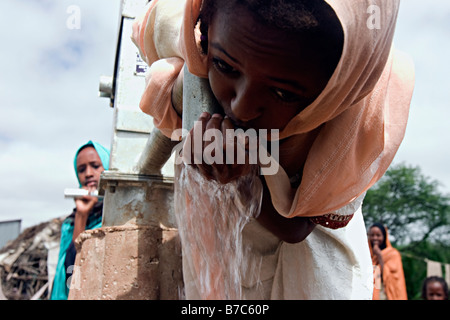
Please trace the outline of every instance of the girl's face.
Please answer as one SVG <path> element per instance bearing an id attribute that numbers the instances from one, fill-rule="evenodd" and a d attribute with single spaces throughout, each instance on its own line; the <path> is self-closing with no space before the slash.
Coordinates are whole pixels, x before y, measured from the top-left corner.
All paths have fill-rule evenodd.
<path id="1" fill-rule="evenodd" d="M 384 238 L 382 231 L 377 227 L 371 227 L 368 234 L 369 240 L 373 246 L 377 245 L 379 247 L 383 244 Z"/>
<path id="2" fill-rule="evenodd" d="M 94 147 L 85 147 L 78 153 L 77 160 L 77 169 L 78 177 L 82 186 L 86 186 L 90 190 L 94 190 L 98 188 L 101 173 L 104 171 L 104 168 L 100 158 Z"/>
<path id="3" fill-rule="evenodd" d="M 427 291 L 426 289 L 427 295 L 427 300 L 445 300 L 445 294 L 443 286 L 439 282 L 435 281 L 434 281 L 427 283 Z"/>
<path id="4" fill-rule="evenodd" d="M 226 10 L 217 10 L 209 27 L 208 36 L 208 52 L 209 80 L 213 93 L 223 108 L 225 113 L 237 127 L 260 129 L 283 129 L 291 119 L 317 98 L 328 82 L 330 75 L 323 72 L 321 66 L 323 62 L 305 37 L 271 28 L 257 21 L 247 9 L 242 7 L 230 12 Z"/>

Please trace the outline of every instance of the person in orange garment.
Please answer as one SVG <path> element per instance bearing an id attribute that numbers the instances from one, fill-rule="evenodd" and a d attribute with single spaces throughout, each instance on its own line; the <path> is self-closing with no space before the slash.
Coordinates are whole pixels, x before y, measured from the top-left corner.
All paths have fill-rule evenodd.
<path id="1" fill-rule="evenodd" d="M 394 248 L 389 241 L 387 229 L 380 223 L 374 223 L 370 228 L 368 233 L 370 250 L 374 267 L 374 277 L 375 282 L 373 300 L 407 300 L 407 294 L 404 274 L 400 252 Z"/>

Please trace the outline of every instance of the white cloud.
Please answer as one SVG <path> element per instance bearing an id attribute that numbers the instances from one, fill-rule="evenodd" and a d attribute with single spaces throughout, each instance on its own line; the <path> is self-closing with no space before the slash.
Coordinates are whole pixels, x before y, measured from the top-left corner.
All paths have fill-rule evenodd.
<path id="1" fill-rule="evenodd" d="M 29 145 L 16 143 L 8 149 L 0 157 L 0 175 L 2 178 L 2 183 L 0 186 L 0 217 L 3 219 L 22 219 L 22 227 L 27 227 L 60 216 L 67 215 L 70 211 L 73 204 L 64 199 L 62 191 L 68 180 L 73 182 L 73 172 L 70 172 L 70 160 L 63 152 L 59 153 L 55 150 L 53 152 Z M 6 168 L 5 164 L 10 164 Z"/>
<path id="2" fill-rule="evenodd" d="M 104 74 L 109 75 L 113 73 L 119 17 L 119 0 L 73 1 L 48 0 L 44 1 L 29 1 L 1 0 L 0 11 L 4 13 L 0 22 L 0 35 L 3 44 L 0 53 L 0 136 L 0 175 L 2 182 L 0 186 L 0 220 L 22 218 L 22 228 L 56 217 L 67 215 L 72 211 L 73 202 L 62 197 L 64 188 L 78 186 L 73 169 L 73 156 L 79 146 L 92 139 L 109 147 L 112 133 L 113 110 L 109 107 L 109 100 L 98 97 L 99 77 Z M 67 29 L 66 22 L 68 16 L 67 7 L 71 5 L 79 6 L 81 15 L 80 29 Z"/>
<path id="3" fill-rule="evenodd" d="M 447 40 L 450 32 L 450 2 L 443 0 L 434 0 L 430 2 L 426 2 L 415 0 L 402 1 L 397 26 L 395 41 L 397 47 L 411 55 L 415 63 L 416 81 L 408 125 L 405 138 L 395 159 L 396 162 L 404 162 L 421 168 L 423 174 L 442 183 L 444 193 L 450 193 L 450 172 L 447 167 L 450 159 L 450 128 L 449 124 L 450 112 L 448 105 L 450 98 L 450 79 L 448 75 L 450 64 L 448 60 L 450 53 L 450 44 Z"/>

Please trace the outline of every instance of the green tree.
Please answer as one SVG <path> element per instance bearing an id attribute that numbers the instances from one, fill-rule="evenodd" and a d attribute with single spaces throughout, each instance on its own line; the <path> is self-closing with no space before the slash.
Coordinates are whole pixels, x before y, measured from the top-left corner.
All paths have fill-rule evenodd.
<path id="1" fill-rule="evenodd" d="M 440 183 L 423 175 L 419 167 L 414 167 L 403 164 L 399 164 L 391 166 L 383 177 L 368 191 L 363 204 L 363 211 L 367 229 L 375 222 L 381 222 L 388 228 L 391 242 L 402 253 L 402 257 L 409 299 L 419 298 L 422 283 L 426 276 L 426 267 L 425 258 L 446 263 L 450 263 L 450 202 L 450 196 L 442 194 L 439 190 Z"/>
<path id="2" fill-rule="evenodd" d="M 423 175 L 419 167 L 413 167 L 401 164 L 391 166 L 383 177 L 368 191 L 363 204 L 363 209 L 366 225 L 370 226 L 373 222 L 381 222 L 388 227 L 392 242 L 398 245 L 405 245 L 412 247 L 419 243 L 426 241 L 450 245 L 450 197 L 441 193 L 438 189 L 439 183 Z"/>

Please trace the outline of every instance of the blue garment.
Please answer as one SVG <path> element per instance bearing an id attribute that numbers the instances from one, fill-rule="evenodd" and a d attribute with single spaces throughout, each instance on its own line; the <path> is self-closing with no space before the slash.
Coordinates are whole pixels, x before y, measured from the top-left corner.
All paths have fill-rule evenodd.
<path id="1" fill-rule="evenodd" d="M 73 271 L 71 270 L 66 270 L 65 264 L 67 252 L 72 242 L 74 224 L 75 208 L 74 212 L 67 218 L 63 221 L 61 228 L 60 248 L 56 272 L 53 284 L 52 293 L 50 299 L 53 300 L 67 300 L 69 292 L 70 279 L 66 279 L 66 271 Z M 81 184 L 78 177 L 76 162 L 78 154 L 85 146 L 93 146 L 97 152 L 101 160 L 105 170 L 109 170 L 109 150 L 98 143 L 90 141 L 82 146 L 76 152 L 74 160 L 74 167 L 76 175 L 81 188 Z M 86 230 L 92 230 L 101 227 L 102 219 L 102 208 L 103 204 L 100 202 L 94 206 L 93 212 L 90 214 L 86 223 Z"/>
<path id="2" fill-rule="evenodd" d="M 70 282 L 71 278 L 67 279 L 66 271 L 70 275 L 74 270 L 67 270 L 66 265 L 66 259 L 67 251 L 72 243 L 72 239 L 74 226 L 74 215 L 72 215 L 63 221 L 61 228 L 61 233 L 60 248 L 54 281 L 50 300 L 65 300 L 68 298 Z M 102 223 L 102 219 L 101 210 L 102 204 L 100 204 L 100 214 L 90 215 L 86 224 L 86 230 L 90 230 L 100 228 Z"/>

